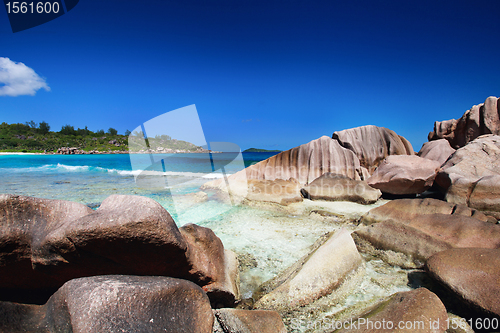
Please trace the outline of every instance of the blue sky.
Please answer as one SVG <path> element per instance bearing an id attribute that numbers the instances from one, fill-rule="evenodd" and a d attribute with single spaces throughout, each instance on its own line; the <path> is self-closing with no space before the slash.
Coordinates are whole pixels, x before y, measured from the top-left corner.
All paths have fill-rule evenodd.
<path id="1" fill-rule="evenodd" d="M 24 64 L 45 80 L 47 87 L 39 87 L 35 95 L 0 96 L 0 122 L 48 121 L 54 131 L 66 124 L 97 130 L 113 127 L 122 133 L 168 111 L 195 103 L 207 141 L 229 141 L 245 148 L 288 149 L 342 129 L 371 124 L 389 128 L 406 137 L 418 151 L 435 121 L 459 117 L 473 105 L 481 103 L 490 95 L 500 96 L 500 32 L 500 1 L 291 1 L 167 1 L 81 0 L 74 9 L 53 21 L 22 32 L 12 33 L 5 10 L 0 8 L 0 56 Z"/>

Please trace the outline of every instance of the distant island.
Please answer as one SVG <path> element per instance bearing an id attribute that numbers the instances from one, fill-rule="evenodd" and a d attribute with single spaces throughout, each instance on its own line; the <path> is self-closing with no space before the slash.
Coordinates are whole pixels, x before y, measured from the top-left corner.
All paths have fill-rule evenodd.
<path id="1" fill-rule="evenodd" d="M 254 148 L 250 148 L 243 151 L 244 152 L 276 152 L 278 153 L 282 151 L 280 150 L 272 150 L 262 149 Z"/>

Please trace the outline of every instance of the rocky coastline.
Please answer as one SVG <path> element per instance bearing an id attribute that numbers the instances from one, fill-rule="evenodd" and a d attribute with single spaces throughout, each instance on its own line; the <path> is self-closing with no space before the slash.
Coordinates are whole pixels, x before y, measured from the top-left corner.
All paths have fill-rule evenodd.
<path id="1" fill-rule="evenodd" d="M 370 125 L 336 132 L 268 158 L 228 177 L 207 182 L 199 190 L 213 193 L 218 199 L 231 203 L 237 198 L 244 205 L 261 207 L 311 219 L 321 219 L 330 229 L 311 246 L 310 252 L 272 279 L 258 286 L 248 299 L 239 292 L 243 257 L 227 249 L 211 229 L 192 224 L 178 228 L 169 213 L 154 200 L 139 196 L 111 195 L 95 210 L 78 203 L 5 194 L 0 199 L 0 332 L 219 332 L 223 333 L 312 332 L 496 332 L 500 330 L 500 279 L 500 100 L 489 96 L 484 103 L 472 107 L 458 120 L 438 121 L 419 152 L 415 152 L 408 140 L 389 129 Z M 385 297 L 369 296 L 364 288 L 371 283 L 390 291 L 391 284 L 402 284 L 411 287 L 410 291 L 396 291 Z M 382 264 L 398 270 L 398 276 L 369 277 Z M 337 205 L 367 207 L 352 214 L 340 214 Z M 364 295 L 361 301 L 352 302 L 349 297 L 354 294 Z"/>

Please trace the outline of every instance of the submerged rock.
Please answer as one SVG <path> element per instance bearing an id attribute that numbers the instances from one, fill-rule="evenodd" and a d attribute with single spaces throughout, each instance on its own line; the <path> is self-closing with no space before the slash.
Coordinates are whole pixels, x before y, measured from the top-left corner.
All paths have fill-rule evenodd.
<path id="1" fill-rule="evenodd" d="M 393 131 L 389 129 L 372 125 L 368 125 L 355 128 L 334 132 L 332 138 L 338 141 L 342 147 L 346 148 L 354 152 L 358 158 L 362 167 L 368 170 L 368 174 L 372 174 L 379 165 L 387 156 L 394 155 L 413 155 L 414 153 L 412 146 L 404 137 L 398 135 Z"/>
<path id="2" fill-rule="evenodd" d="M 222 309 L 214 310 L 217 329 L 214 329 L 214 333 L 286 333 L 286 329 L 280 316 L 277 312 L 273 311 L 257 310 L 251 310 L 229 309 Z"/>
<path id="3" fill-rule="evenodd" d="M 86 333 L 119 332 L 149 333 L 154 332 L 169 332 L 212 333 L 214 318 L 208 297 L 199 286 L 189 281 L 165 277 L 151 276 L 138 276 L 107 275 L 75 279 L 65 283 L 43 306 L 27 305 L 0 301 L 0 332 L 54 333 L 61 332 Z"/>
<path id="4" fill-rule="evenodd" d="M 400 292 L 393 295 L 388 299 L 378 304 L 363 314 L 358 318 L 351 321 L 345 321 L 343 328 L 339 332 L 423 332 L 421 333 L 437 332 L 441 333 L 447 330 L 447 323 L 448 315 L 445 307 L 437 295 L 425 288 L 420 288 L 415 290 L 406 292 Z"/>
<path id="5" fill-rule="evenodd" d="M 441 139 L 447 139 L 450 143 L 451 147 L 457 149 L 466 145 L 478 137 L 485 134 L 491 134 L 500 135 L 500 103 L 498 103 L 498 98 L 491 96 L 486 99 L 484 103 L 474 106 L 469 110 L 464 113 L 462 117 L 458 120 L 453 119 L 441 122 L 436 121 L 434 125 L 434 131 L 429 133 L 428 139 L 429 141 Z"/>
<path id="6" fill-rule="evenodd" d="M 254 308 L 261 309 L 275 310 L 281 312 L 311 303 L 323 296 L 330 294 L 336 290 L 358 270 L 364 268 L 363 264 L 364 262 L 357 250 L 353 240 L 347 230 L 341 229 L 333 234 L 318 248 L 298 265 L 293 266 L 287 270 L 280 276 L 276 278 L 273 286 L 273 290 L 266 294 L 254 304 Z"/>
<path id="7" fill-rule="evenodd" d="M 444 139 L 440 139 L 438 140 L 430 141 L 423 144 L 421 149 L 418 154 L 420 157 L 436 161 L 441 165 L 453 154 L 456 150 L 451 147 L 448 140 Z"/>
<path id="8" fill-rule="evenodd" d="M 348 201 L 357 202 L 363 204 L 371 204 L 377 201 L 380 197 L 382 193 L 378 190 L 371 187 L 364 181 L 356 180 L 351 179 L 345 176 L 329 173 L 325 173 L 306 186 L 301 189 L 302 195 L 306 198 L 313 200 L 340 201 Z"/>
<path id="9" fill-rule="evenodd" d="M 437 172 L 440 166 L 439 162 L 420 157 L 413 155 L 397 155 L 393 156 L 388 156 L 378 167 L 372 175 L 367 181 L 368 185 L 378 189 L 385 193 L 400 195 L 411 194 L 418 194 L 424 192 L 432 186 Z"/>
<path id="10" fill-rule="evenodd" d="M 427 261 L 426 266 L 430 274 L 441 283 L 447 286 L 462 299 L 496 316 L 500 316 L 500 305 L 498 301 L 500 297 L 500 282 L 499 278 L 500 272 L 500 250 L 496 249 L 485 249 L 452 249 L 435 254 Z"/>

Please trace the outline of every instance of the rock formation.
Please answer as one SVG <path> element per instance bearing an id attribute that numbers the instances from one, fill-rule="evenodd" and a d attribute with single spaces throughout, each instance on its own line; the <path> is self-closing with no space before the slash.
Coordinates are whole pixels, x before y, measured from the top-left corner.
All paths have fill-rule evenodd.
<path id="1" fill-rule="evenodd" d="M 371 224 L 360 228 L 355 233 L 355 238 L 361 251 L 381 256 L 385 260 L 403 267 L 422 267 L 426 260 L 434 254 L 454 247 L 461 248 L 488 248 L 495 249 L 500 248 L 500 229 L 497 225 L 461 215 L 435 214 L 423 214 L 406 221 L 402 220 L 398 221 L 389 219 L 385 221 Z M 394 253 L 404 254 L 406 256 L 395 255 Z"/>
<path id="2" fill-rule="evenodd" d="M 383 222 L 387 220 L 392 220 L 396 222 L 407 224 L 411 223 L 411 221 L 421 215 L 434 214 L 460 215 L 474 218 L 481 221 L 487 222 L 488 218 L 482 213 L 474 209 L 472 209 L 464 205 L 453 204 L 440 200 L 429 198 L 423 199 L 401 199 L 393 200 L 381 206 L 372 209 L 360 218 L 360 223 L 367 225 L 374 223 Z"/>
<path id="3" fill-rule="evenodd" d="M 477 138 L 465 146 L 457 150 L 447 161 L 441 168 L 436 177 L 436 182 L 446 193 L 447 202 L 463 204 L 486 212 L 499 218 L 500 216 L 500 136 L 492 135 L 485 135 Z"/>
<path id="4" fill-rule="evenodd" d="M 346 148 L 354 152 L 358 158 L 362 167 L 366 168 L 371 175 L 378 166 L 387 156 L 394 155 L 413 155 L 414 153 L 412 146 L 404 137 L 398 135 L 393 131 L 386 128 L 368 125 L 336 132 L 333 133 L 332 138 L 338 141 L 342 147 Z"/>
<path id="5" fill-rule="evenodd" d="M 274 289 L 258 300 L 254 306 L 257 309 L 267 309 L 274 310 L 281 312 L 311 303 L 321 297 L 329 294 L 340 287 L 354 272 L 363 267 L 363 260 L 358 252 L 354 243 L 348 231 L 343 228 L 330 236 L 327 241 L 301 262 L 300 265 L 293 266 L 284 272 L 282 276 L 275 279 Z"/>
<path id="6" fill-rule="evenodd" d="M 251 179 L 270 180 L 281 179 L 286 180 L 293 178 L 303 185 L 308 184 L 325 173 L 332 173 L 342 175 L 357 180 L 367 179 L 371 173 L 385 157 L 394 154 L 414 154 L 413 149 L 408 141 L 391 130 L 370 125 L 333 133 L 333 139 L 325 136 L 305 144 L 280 153 L 265 160 L 257 163 L 229 177 L 231 179 Z"/>
<path id="7" fill-rule="evenodd" d="M 368 185 L 378 189 L 385 193 L 400 195 L 413 194 L 419 194 L 430 188 L 433 184 L 437 172 L 440 166 L 439 162 L 412 155 L 391 155 L 384 159 L 372 175 L 367 181 Z"/>
<path id="8" fill-rule="evenodd" d="M 237 279 L 235 256 L 225 251 L 219 238 L 209 229 L 189 224 L 179 230 L 170 215 L 160 204 L 149 198 L 137 196 L 113 195 L 104 200 L 99 208 L 95 211 L 83 205 L 70 202 L 9 195 L 0 195 L 0 288 L 37 290 L 47 288 L 57 288 L 73 278 L 97 275 L 114 274 L 167 276 L 188 279 L 205 288 L 213 302 L 231 306 L 239 296 L 237 287 L 232 279 Z"/>
<path id="9" fill-rule="evenodd" d="M 498 103 L 498 98 L 491 96 L 486 99 L 484 103 L 474 106 L 469 110 L 464 113 L 462 117 L 458 120 L 453 119 L 445 121 L 436 121 L 434 125 L 434 131 L 429 133 L 428 138 L 429 141 L 441 139 L 449 140 L 451 147 L 457 149 L 464 146 L 478 137 L 485 134 L 491 134 L 500 135 L 500 103 Z"/>
<path id="10" fill-rule="evenodd" d="M 452 148 L 449 143 L 447 139 L 440 139 L 438 140 L 430 141 L 423 144 L 421 149 L 418 154 L 420 157 L 436 161 L 441 165 L 456 151 Z"/>
<path id="11" fill-rule="evenodd" d="M 329 172 L 343 175 L 353 179 L 362 179 L 367 175 L 367 171 L 360 166 L 359 161 L 355 154 L 350 150 L 343 147 L 337 141 L 325 136 L 306 144 L 284 151 L 265 160 L 252 165 L 228 178 L 233 179 L 250 179 L 271 180 L 280 179 L 287 180 L 294 177 L 301 184 L 307 184 L 320 176 L 326 172 Z"/>
<path id="12" fill-rule="evenodd" d="M 42 306 L 0 302 L 0 332 L 55 333 L 62 332 L 85 333 L 119 332 L 156 333 L 173 332 L 212 333 L 214 318 L 208 297 L 199 286 L 189 281 L 166 277 L 148 276 L 104 275 L 75 279 L 67 282 Z"/>
<path id="13" fill-rule="evenodd" d="M 500 294 L 500 282 L 499 278 L 500 272 L 500 250 L 496 249 L 453 249 L 438 253 L 429 258 L 426 264 L 427 269 L 432 276 L 440 282 L 447 286 L 461 298 L 486 311 L 497 316 L 500 316 L 500 305 L 498 301 Z"/>
<path id="14" fill-rule="evenodd" d="M 371 204 L 377 201 L 380 197 L 382 193 L 378 190 L 371 187 L 365 182 L 360 180 L 354 180 L 345 176 L 329 173 L 325 173 L 306 186 L 301 189 L 302 195 L 306 198 L 313 200 L 340 201 L 350 201 L 365 204 Z"/>
<path id="15" fill-rule="evenodd" d="M 406 292 L 400 292 L 393 295 L 388 299 L 378 304 L 362 315 L 358 318 L 352 321 L 353 325 L 344 328 L 338 332 L 404 332 L 439 333 L 444 332 L 448 329 L 447 324 L 448 315 L 445 307 L 437 295 L 425 288 L 421 288 Z"/>

